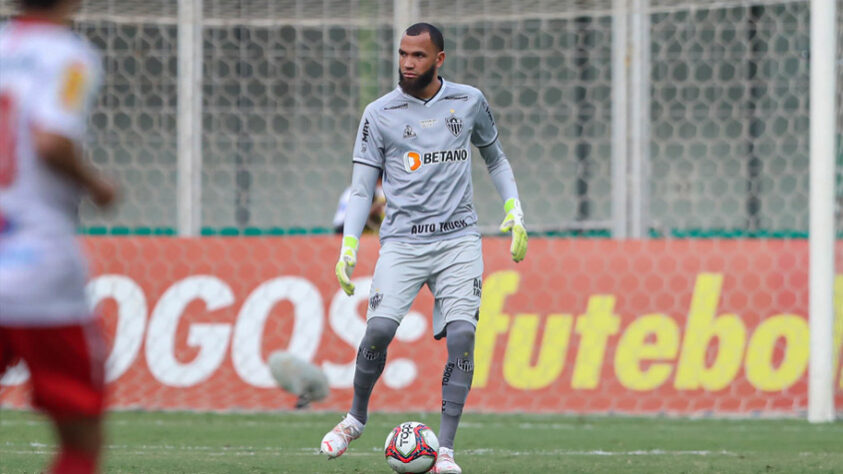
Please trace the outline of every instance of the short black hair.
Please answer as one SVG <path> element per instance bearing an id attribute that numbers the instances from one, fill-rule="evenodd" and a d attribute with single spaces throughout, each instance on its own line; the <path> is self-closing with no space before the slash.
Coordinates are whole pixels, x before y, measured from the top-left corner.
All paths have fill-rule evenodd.
<path id="1" fill-rule="evenodd" d="M 431 24 L 421 22 L 423 23 L 417 23 L 412 25 L 405 30 L 405 34 L 409 36 L 417 36 L 424 33 L 428 33 L 434 45 L 437 47 L 438 51 L 444 51 L 444 37 L 439 29 Z"/>
<path id="2" fill-rule="evenodd" d="M 17 1 L 23 9 L 50 9 L 56 6 L 65 0 L 17 0 Z"/>

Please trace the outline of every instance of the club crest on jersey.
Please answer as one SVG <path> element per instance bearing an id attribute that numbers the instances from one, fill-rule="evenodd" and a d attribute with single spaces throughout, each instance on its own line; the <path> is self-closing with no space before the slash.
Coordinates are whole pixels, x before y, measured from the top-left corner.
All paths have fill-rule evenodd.
<path id="1" fill-rule="evenodd" d="M 462 120 L 457 117 L 453 115 L 446 120 L 446 124 L 451 133 L 456 137 L 458 137 L 462 131 L 463 125 Z"/>
<path id="2" fill-rule="evenodd" d="M 403 138 L 406 139 L 411 138 L 415 138 L 416 134 L 410 125 L 406 125 L 403 134 Z"/>

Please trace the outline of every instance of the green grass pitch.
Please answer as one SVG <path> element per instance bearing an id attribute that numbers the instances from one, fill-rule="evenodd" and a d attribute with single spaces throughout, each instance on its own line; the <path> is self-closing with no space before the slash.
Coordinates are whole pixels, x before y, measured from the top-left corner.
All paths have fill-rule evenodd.
<path id="1" fill-rule="evenodd" d="M 595 416 L 466 414 L 457 437 L 457 459 L 466 473 L 543 473 L 584 472 L 667 473 L 698 472 L 783 473 L 804 472 L 843 473 L 843 425 L 839 423 L 812 425 L 802 420 L 726 420 Z M 392 427 L 402 421 L 419 420 L 438 430 L 438 413 L 386 414 L 373 414 L 365 432 L 340 459 L 329 461 L 316 454 L 321 436 L 339 420 L 340 413 L 219 414 L 172 412 L 118 412 L 109 414 L 104 473 L 392 473 L 383 459 L 383 441 Z M 50 430 L 43 417 L 30 412 L 4 410 L 0 412 L 0 473 L 41 472 L 54 448 Z"/>

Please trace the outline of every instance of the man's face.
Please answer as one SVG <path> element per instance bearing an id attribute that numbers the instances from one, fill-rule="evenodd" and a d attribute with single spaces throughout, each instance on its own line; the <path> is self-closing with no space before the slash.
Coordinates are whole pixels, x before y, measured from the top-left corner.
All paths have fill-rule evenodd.
<path id="1" fill-rule="evenodd" d="M 410 36 L 405 34 L 402 38 L 399 49 L 399 84 L 406 93 L 414 94 L 423 91 L 433 80 L 442 64 L 445 56 L 444 52 L 438 51 L 427 32 L 416 36 Z"/>

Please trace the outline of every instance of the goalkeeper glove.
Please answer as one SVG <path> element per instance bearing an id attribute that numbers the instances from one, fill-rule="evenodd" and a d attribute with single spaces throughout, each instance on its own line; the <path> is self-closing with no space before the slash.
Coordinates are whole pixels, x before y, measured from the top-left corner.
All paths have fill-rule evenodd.
<path id="1" fill-rule="evenodd" d="M 335 268 L 335 272 L 341 287 L 347 295 L 352 295 L 355 289 L 354 285 L 350 280 L 351 275 L 356 264 L 357 252 L 359 240 L 352 236 L 344 236 L 340 256 Z"/>
<path id="2" fill-rule="evenodd" d="M 523 260 L 526 254 L 528 236 L 523 221 L 523 212 L 521 208 L 520 201 L 514 198 L 509 198 L 505 204 L 505 211 L 507 214 L 500 227 L 501 232 L 512 232 L 512 241 L 510 249 L 513 260 L 517 263 Z"/>

